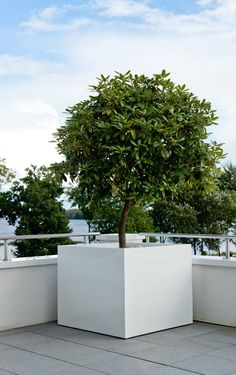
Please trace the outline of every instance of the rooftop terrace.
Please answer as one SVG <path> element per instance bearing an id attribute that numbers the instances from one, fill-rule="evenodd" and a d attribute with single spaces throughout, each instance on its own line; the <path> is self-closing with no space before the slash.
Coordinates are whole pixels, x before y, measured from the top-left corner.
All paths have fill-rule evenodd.
<path id="1" fill-rule="evenodd" d="M 236 375 L 236 288 L 236 258 L 206 257 L 196 256 L 192 258 L 193 312 L 194 324 L 135 337 L 126 340 L 57 325 L 57 301 L 58 291 L 57 256 L 51 256 L 30 258 L 8 259 L 7 240 L 6 238 L 5 255 L 5 260 L 0 261 L 0 375 L 8 374 L 23 375 L 48 375 L 55 374 L 72 375 L 97 375 L 101 374 L 114 375 L 185 375 L 189 374 L 216 375 Z"/>
<path id="2" fill-rule="evenodd" d="M 176 375 L 199 374 L 215 375 L 236 374 L 236 329 L 218 325 L 195 322 L 191 325 L 154 333 L 125 340 L 61 326 L 58 326 L 56 322 L 52 322 L 0 332 L 0 375 L 14 374 L 25 375 L 51 374 L 80 375 L 97 375 L 101 374 L 120 375 Z"/>

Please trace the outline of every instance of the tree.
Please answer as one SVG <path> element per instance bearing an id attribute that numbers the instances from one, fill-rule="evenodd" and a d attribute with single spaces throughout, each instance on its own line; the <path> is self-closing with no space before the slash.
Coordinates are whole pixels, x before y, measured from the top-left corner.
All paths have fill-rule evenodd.
<path id="1" fill-rule="evenodd" d="M 155 231 L 159 232 L 168 233 L 197 233 L 196 231 L 198 227 L 197 216 L 196 210 L 187 203 L 180 204 L 179 202 L 173 201 L 161 200 L 157 200 L 153 206 L 152 215 L 154 222 L 155 227 Z"/>
<path id="2" fill-rule="evenodd" d="M 174 200 L 164 201 L 157 201 L 153 206 L 153 215 L 155 230 L 162 232 L 201 234 L 227 234 L 233 226 L 236 218 L 236 192 L 221 191 L 217 186 L 214 191 L 207 194 L 186 190 L 183 186 L 178 196 L 176 196 Z M 188 240 L 184 239 L 178 240 L 174 239 L 173 242 L 185 242 L 192 243 L 192 244 L 196 253 L 197 248 L 203 251 L 204 245 L 209 249 L 219 251 L 220 240 L 210 240 L 212 239 L 198 240 L 194 239 Z"/>
<path id="3" fill-rule="evenodd" d="M 224 167 L 221 174 L 219 175 L 218 180 L 218 184 L 220 189 L 225 191 L 226 190 L 231 191 L 235 191 L 236 193 L 236 166 L 235 166 L 231 163 L 229 163 L 224 166 Z"/>
<path id="4" fill-rule="evenodd" d="M 71 232 L 68 219 L 65 211 L 62 206 L 62 203 L 58 200 L 63 192 L 62 185 L 51 175 L 46 167 L 33 167 L 26 169 L 26 176 L 15 182 L 10 190 L 1 194 L 1 216 L 6 218 L 10 224 L 17 224 L 15 235 L 66 233 Z M 28 256 L 49 255 L 56 254 L 58 244 L 72 243 L 67 239 L 42 239 L 38 240 L 19 240 L 15 241 L 16 250 L 15 255 L 19 257 Z"/>
<path id="5" fill-rule="evenodd" d="M 66 214 L 69 220 L 79 220 L 84 219 L 83 213 L 82 213 L 80 209 L 72 208 L 66 210 Z"/>
<path id="6" fill-rule="evenodd" d="M 6 162 L 5 159 L 1 158 L 0 159 L 0 188 L 1 190 L 2 186 L 10 182 L 15 176 L 15 175 L 14 171 L 10 169 L 6 166 Z"/>
<path id="7" fill-rule="evenodd" d="M 163 70 L 161 74 L 155 74 L 151 79 L 143 75 L 133 75 L 129 72 L 125 74 L 116 73 L 113 78 L 101 76 L 97 85 L 91 87 L 94 93 L 87 99 L 67 109 L 68 116 L 65 124 L 57 130 L 55 137 L 59 153 L 65 156 L 65 160 L 55 167 L 65 178 L 69 175 L 72 181 L 76 181 L 81 199 L 86 195 L 90 206 L 97 206 L 105 198 L 110 199 L 113 195 L 122 202 L 119 226 L 119 247 L 125 247 L 125 229 L 129 211 L 137 204 L 143 205 L 153 201 L 156 197 L 164 197 L 167 192 L 176 193 L 181 182 L 203 189 L 213 182 L 213 175 L 217 162 L 223 155 L 221 146 L 215 142 L 207 141 L 207 127 L 216 123 L 217 118 L 209 103 L 204 100 L 200 100 L 186 89 L 185 85 L 175 85 L 170 79 L 168 74 Z"/>

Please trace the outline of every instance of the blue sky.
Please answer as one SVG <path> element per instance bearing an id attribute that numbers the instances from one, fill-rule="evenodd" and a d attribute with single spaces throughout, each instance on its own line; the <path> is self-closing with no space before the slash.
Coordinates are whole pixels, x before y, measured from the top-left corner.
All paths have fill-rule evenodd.
<path id="1" fill-rule="evenodd" d="M 124 72 L 130 70 L 136 73 L 151 75 L 165 69 L 171 73 L 171 78 L 177 83 L 185 83 L 189 89 L 201 98 L 205 98 L 211 102 L 219 117 L 219 126 L 212 128 L 213 138 L 225 143 L 224 150 L 228 153 L 227 160 L 236 163 L 236 133 L 234 129 L 236 118 L 235 93 L 236 81 L 236 0 L 91 0 L 85 1 L 65 0 L 9 0 L 0 2 L 0 88 L 1 144 L 0 157 L 6 158 L 8 165 L 22 174 L 23 170 L 32 163 L 39 165 L 51 163 L 58 159 L 54 144 L 50 142 L 53 133 L 64 120 L 64 111 L 66 107 L 74 104 L 88 95 L 88 85 L 95 83 L 96 77 L 102 74 L 112 74 L 116 71 Z"/>

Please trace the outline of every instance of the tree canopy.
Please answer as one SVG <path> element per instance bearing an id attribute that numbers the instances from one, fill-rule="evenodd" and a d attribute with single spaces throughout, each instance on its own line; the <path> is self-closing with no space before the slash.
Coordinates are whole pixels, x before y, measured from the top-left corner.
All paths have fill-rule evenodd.
<path id="1" fill-rule="evenodd" d="M 134 205 L 151 202 L 158 197 L 164 197 L 167 193 L 176 194 L 179 184 L 184 183 L 191 187 L 202 189 L 208 188 L 213 181 L 216 164 L 223 155 L 221 145 L 208 140 L 207 127 L 216 124 L 217 118 L 211 104 L 205 100 L 200 100 L 183 85 L 177 85 L 173 83 L 166 72 L 162 70 L 161 74 L 155 74 L 150 78 L 144 75 L 138 75 L 127 72 L 126 74 L 116 73 L 114 77 L 102 75 L 99 79 L 97 85 L 91 86 L 93 95 L 67 109 L 68 116 L 65 124 L 58 129 L 55 138 L 60 153 L 66 158 L 57 168 L 64 177 L 68 176 L 77 183 L 78 193 L 82 200 L 86 196 L 90 206 L 96 206 L 105 198 L 118 197 L 122 203 L 119 228 L 119 235 L 120 247 L 125 247 L 125 227 L 129 211 Z"/>

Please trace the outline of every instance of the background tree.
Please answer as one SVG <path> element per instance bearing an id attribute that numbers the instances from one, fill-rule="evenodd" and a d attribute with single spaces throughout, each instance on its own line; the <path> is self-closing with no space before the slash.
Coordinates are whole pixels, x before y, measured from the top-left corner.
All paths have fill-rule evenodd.
<path id="1" fill-rule="evenodd" d="M 196 210 L 187 203 L 182 204 L 176 201 L 158 200 L 153 206 L 152 215 L 154 222 L 155 227 L 155 231 L 159 232 L 168 233 L 198 233 L 197 231 L 198 229 L 197 214 Z"/>
<path id="2" fill-rule="evenodd" d="M 122 202 L 119 226 L 119 241 L 120 247 L 125 247 L 125 230 L 128 214 L 131 208 L 138 204 L 142 205 L 151 202 L 158 197 L 163 197 L 168 192 L 176 193 L 180 182 L 203 189 L 213 182 L 213 175 L 217 162 L 223 155 L 221 147 L 214 142 L 207 141 L 207 127 L 214 124 L 217 118 L 209 103 L 204 100 L 200 100 L 186 89 L 185 85 L 176 85 L 170 80 L 168 72 L 163 71 L 151 78 L 141 75 L 133 75 L 129 72 L 125 74 L 117 73 L 113 78 L 101 76 L 96 86 L 91 86 L 94 94 L 87 99 L 67 109 L 68 117 L 64 126 L 60 127 L 55 135 L 59 152 L 66 158 L 57 168 L 64 176 L 69 175 L 72 181 L 76 181 L 80 197 L 87 196 L 90 206 L 97 206 L 105 198 L 109 199 L 114 196 Z"/>
<path id="3" fill-rule="evenodd" d="M 71 232 L 68 219 L 65 211 L 59 199 L 63 192 L 62 185 L 51 175 L 46 167 L 38 168 L 34 166 L 26 170 L 26 176 L 18 181 L 14 182 L 12 187 L 9 191 L 2 193 L 1 208 L 1 216 L 6 218 L 10 224 L 16 224 L 15 235 L 39 234 L 62 233 L 67 233 Z M 43 239 L 41 240 L 27 240 L 15 241 L 16 250 L 15 255 L 19 257 L 28 256 L 50 255 L 57 253 L 57 244 L 72 243 L 67 239 Z"/>
<path id="4" fill-rule="evenodd" d="M 229 163 L 224 166 L 223 170 L 218 179 L 218 183 L 219 187 L 221 190 L 226 192 L 231 195 L 234 202 L 236 202 L 236 167 L 231 163 Z M 236 216 L 232 221 L 231 229 L 234 234 L 236 233 Z M 235 244 L 236 244 L 236 241 L 231 241 Z"/>
<path id="5" fill-rule="evenodd" d="M 0 189 L 6 184 L 10 182 L 15 176 L 15 172 L 11 169 L 6 166 L 6 162 L 5 159 L 1 158 L 0 159 Z"/>
<path id="6" fill-rule="evenodd" d="M 218 180 L 218 184 L 220 189 L 223 190 L 232 191 L 236 192 L 236 166 L 235 166 L 231 163 L 229 163 L 225 165 L 221 174 L 219 175 Z"/>
<path id="7" fill-rule="evenodd" d="M 117 233 L 119 229 L 120 213 L 122 206 L 122 202 L 114 197 L 109 198 L 102 200 L 97 208 L 90 207 L 88 199 L 84 195 L 82 200 L 78 194 L 78 190 L 76 186 L 70 186 L 67 191 L 67 195 L 72 204 L 76 206 L 79 204 L 83 217 L 87 222 L 89 227 L 89 231 L 98 231 L 102 233 Z M 137 233 L 143 231 L 150 232 L 154 231 L 153 221 L 150 210 L 144 207 L 138 206 L 134 206 L 130 211 L 127 221 L 126 227 L 126 231 L 132 233 Z"/>
<path id="8" fill-rule="evenodd" d="M 215 191 L 205 194 L 187 189 L 183 185 L 179 194 L 174 199 L 167 201 L 157 201 L 153 206 L 153 215 L 155 230 L 158 231 L 167 233 L 206 234 L 228 234 L 233 227 L 236 217 L 236 192 L 222 191 L 216 186 Z M 197 249 L 203 252 L 205 246 L 206 248 L 220 252 L 220 240 L 208 240 L 210 239 L 201 240 L 173 239 L 174 243 L 178 241 L 192 243 L 196 254 Z"/>
<path id="9" fill-rule="evenodd" d="M 66 210 L 66 214 L 69 220 L 79 220 L 84 219 L 84 217 L 82 211 L 80 209 L 72 208 Z"/>
<path id="10" fill-rule="evenodd" d="M 103 233 L 117 233 L 119 230 L 120 213 L 122 208 L 122 202 L 116 199 L 113 198 L 102 201 L 99 207 L 96 208 L 93 212 L 89 212 L 89 219 L 85 218 L 89 221 L 91 229 Z M 148 210 L 144 208 L 137 205 L 131 208 L 127 221 L 126 226 L 126 231 L 129 233 L 136 233 L 144 231 L 149 232 L 154 232 L 153 220 Z M 84 212 L 88 212 L 88 210 Z"/>

